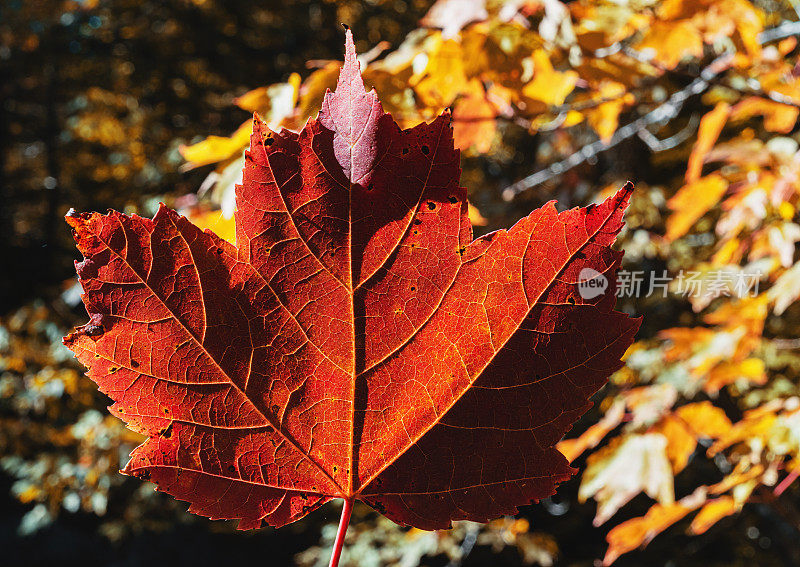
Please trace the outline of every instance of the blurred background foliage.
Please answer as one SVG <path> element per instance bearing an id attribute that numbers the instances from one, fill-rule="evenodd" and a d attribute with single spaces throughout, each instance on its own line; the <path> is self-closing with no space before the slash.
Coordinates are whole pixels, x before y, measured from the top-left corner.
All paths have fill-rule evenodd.
<path id="1" fill-rule="evenodd" d="M 800 381 L 800 263 L 796 262 L 800 192 L 797 119 L 800 102 L 799 23 L 795 3 L 772 0 L 439 0 L 168 0 L 4 0 L 0 7 L 0 239 L 5 267 L 0 285 L 0 549 L 9 565 L 255 562 L 314 567 L 326 565 L 338 517 L 336 503 L 282 530 L 236 533 L 231 522 L 209 522 L 184 512 L 185 506 L 117 473 L 139 439 L 105 411 L 107 402 L 61 344 L 60 336 L 84 319 L 72 263 L 76 256 L 63 216 L 67 211 L 116 209 L 150 216 L 161 200 L 200 224 L 232 239 L 232 198 L 254 110 L 273 127 L 300 128 L 336 80 L 342 48 L 342 22 L 353 28 L 366 82 L 404 127 L 451 109 L 476 234 L 505 227 L 551 198 L 564 208 L 596 202 L 630 178 L 638 184 L 621 244 L 629 279 L 620 282 L 620 309 L 645 316 L 642 330 L 622 369 L 560 448 L 582 472 L 552 498 L 484 526 L 463 522 L 444 533 L 402 529 L 364 507 L 356 509 L 342 564 L 364 566 L 595 565 L 799 565 Z M 759 288 L 741 295 L 735 284 L 754 274 Z M 649 287 L 668 274 L 673 283 Z"/>

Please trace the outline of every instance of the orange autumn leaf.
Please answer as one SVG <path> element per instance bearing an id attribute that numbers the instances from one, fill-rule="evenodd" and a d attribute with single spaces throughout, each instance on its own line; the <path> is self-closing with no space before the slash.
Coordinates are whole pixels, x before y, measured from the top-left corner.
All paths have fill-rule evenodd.
<path id="1" fill-rule="evenodd" d="M 641 41 L 637 44 L 637 49 L 652 56 L 652 60 L 668 69 L 674 69 L 684 57 L 701 57 L 703 53 L 703 43 L 702 36 L 695 26 L 689 21 L 670 22 L 666 21 L 655 21 L 651 26 Z"/>
<path id="2" fill-rule="evenodd" d="M 777 418 L 776 414 L 773 411 L 753 413 L 754 410 L 747 412 L 742 420 L 733 425 L 729 432 L 722 436 L 709 448 L 708 453 L 712 457 L 733 444 L 755 438 L 762 438 L 766 436 L 773 426 Z"/>
<path id="3" fill-rule="evenodd" d="M 788 133 L 794 128 L 800 111 L 797 107 L 779 103 L 774 101 L 758 97 L 752 96 L 744 99 L 735 105 L 731 110 L 731 120 L 746 120 L 754 116 L 761 116 L 764 120 L 764 128 L 770 132 L 781 133 Z"/>
<path id="4" fill-rule="evenodd" d="M 724 102 L 719 102 L 713 110 L 704 115 L 700 122 L 697 135 L 697 139 L 692 149 L 689 159 L 685 179 L 687 183 L 692 183 L 699 180 L 701 175 L 703 165 L 706 157 L 715 144 L 730 114 L 730 106 Z"/>
<path id="5" fill-rule="evenodd" d="M 737 512 L 740 509 L 733 497 L 726 495 L 719 498 L 707 502 L 694 518 L 690 526 L 691 533 L 695 535 L 699 535 L 704 533 L 720 520 Z"/>
<path id="6" fill-rule="evenodd" d="M 691 229 L 695 222 L 717 203 L 728 188 L 728 183 L 720 174 L 715 173 L 691 182 L 684 186 L 668 201 L 667 205 L 674 212 L 667 218 L 666 225 L 667 230 L 665 236 L 666 240 L 671 242 L 684 235 Z"/>
<path id="7" fill-rule="evenodd" d="M 603 560 L 604 567 L 610 565 L 622 555 L 648 544 L 654 537 L 685 517 L 702 503 L 703 494 L 689 496 L 670 505 L 654 504 L 643 517 L 632 518 L 614 527 L 607 535 L 609 547 Z"/>
<path id="8" fill-rule="evenodd" d="M 668 329 L 659 332 L 658 336 L 662 339 L 668 341 L 664 354 L 664 360 L 667 362 L 672 362 L 683 358 L 693 353 L 697 346 L 711 340 L 714 335 L 714 331 L 704 327 L 677 327 Z"/>
<path id="9" fill-rule="evenodd" d="M 488 100 L 482 85 L 476 79 L 469 83 L 469 92 L 457 100 L 453 113 L 453 133 L 456 147 L 462 150 L 472 148 L 479 153 L 487 153 L 491 148 L 497 129 L 496 119 L 497 111 L 494 105 Z"/>
<path id="10" fill-rule="evenodd" d="M 600 421 L 590 427 L 581 435 L 577 438 L 573 439 L 565 439 L 558 443 L 557 448 L 567 459 L 570 463 L 588 449 L 594 448 L 601 442 L 603 438 L 620 424 L 624 418 L 625 410 L 625 403 L 622 401 L 616 401 L 611 406 Z"/>
<path id="11" fill-rule="evenodd" d="M 721 389 L 726 386 L 742 380 L 755 385 L 763 385 L 767 380 L 764 361 L 756 358 L 750 358 L 737 362 L 727 361 L 722 362 L 710 370 L 702 388 L 709 394 L 716 394 Z"/>

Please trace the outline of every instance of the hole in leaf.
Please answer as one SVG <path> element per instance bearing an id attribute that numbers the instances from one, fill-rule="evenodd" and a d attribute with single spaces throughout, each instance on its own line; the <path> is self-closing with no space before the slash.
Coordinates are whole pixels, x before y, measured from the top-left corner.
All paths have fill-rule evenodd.
<path id="1" fill-rule="evenodd" d="M 431 210 L 435 210 L 436 206 L 436 203 L 429 201 L 427 204 L 428 209 Z"/>

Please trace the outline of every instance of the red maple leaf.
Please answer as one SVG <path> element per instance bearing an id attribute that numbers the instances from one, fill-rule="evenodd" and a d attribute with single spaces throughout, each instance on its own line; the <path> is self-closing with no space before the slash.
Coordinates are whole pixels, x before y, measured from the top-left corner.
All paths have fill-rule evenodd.
<path id="1" fill-rule="evenodd" d="M 558 213 L 551 202 L 510 228 L 472 241 L 465 190 L 458 186 L 460 170 L 447 112 L 433 122 L 402 131 L 382 108 L 374 92 L 365 92 L 349 31 L 344 65 L 335 92 L 327 92 L 320 114 L 299 132 L 272 132 L 256 117 L 242 185 L 237 188 L 236 247 L 162 206 L 152 220 L 120 213 L 67 215 L 84 260 L 76 264 L 90 321 L 64 339 L 113 403 L 111 411 L 150 439 L 134 450 L 124 472 L 156 483 L 160 489 L 191 504 L 190 511 L 212 518 L 239 518 L 239 527 L 280 526 L 298 519 L 333 498 L 364 501 L 394 521 L 424 529 L 445 528 L 456 518 L 483 522 L 549 495 L 574 472 L 554 445 L 589 406 L 588 399 L 621 364 L 620 357 L 631 342 L 639 322 L 613 310 L 616 272 L 623 253 L 611 250 L 632 188 L 628 185 L 601 205 Z M 578 292 L 582 270 L 593 269 L 611 282 L 603 293 L 587 299 Z"/>

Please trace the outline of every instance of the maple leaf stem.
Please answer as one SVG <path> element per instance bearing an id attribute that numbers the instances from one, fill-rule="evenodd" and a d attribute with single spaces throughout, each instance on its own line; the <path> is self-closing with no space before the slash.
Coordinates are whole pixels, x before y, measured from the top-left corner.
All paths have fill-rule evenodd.
<path id="1" fill-rule="evenodd" d="M 344 499 L 344 503 L 340 521 L 335 540 L 329 567 L 338 567 L 341 554 L 343 548 L 344 540 L 349 524 L 353 506 L 353 499 Z"/>

